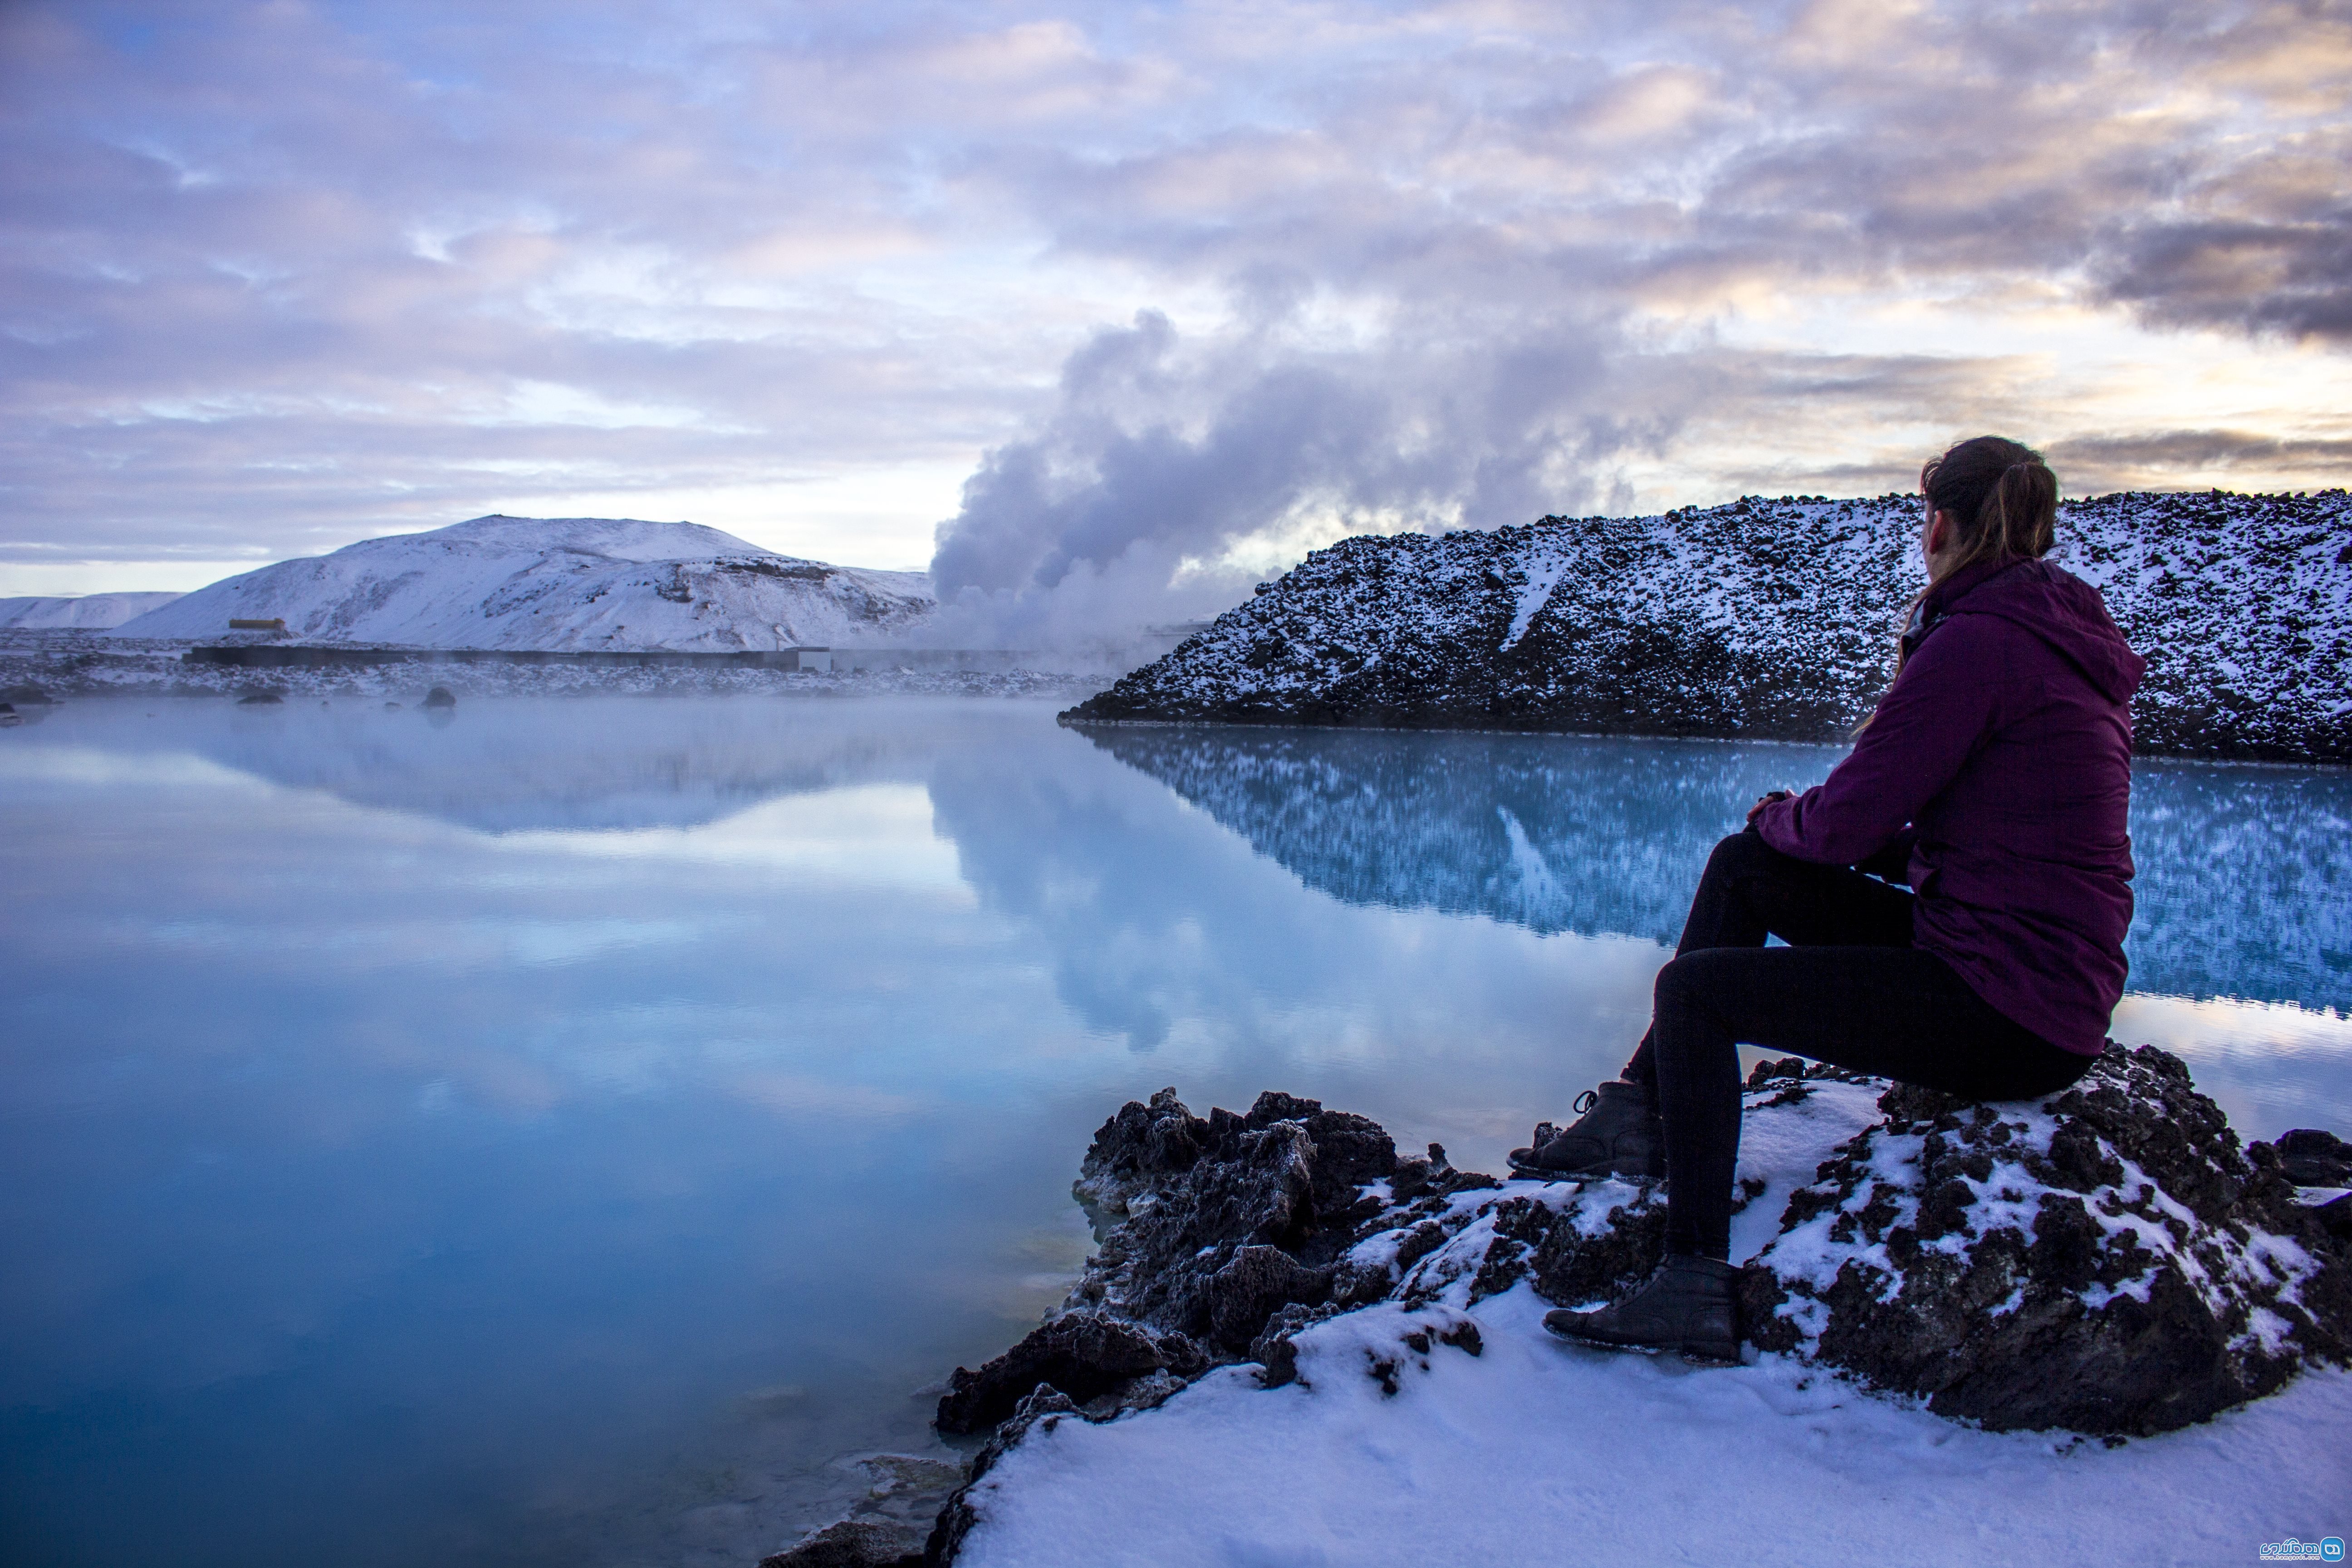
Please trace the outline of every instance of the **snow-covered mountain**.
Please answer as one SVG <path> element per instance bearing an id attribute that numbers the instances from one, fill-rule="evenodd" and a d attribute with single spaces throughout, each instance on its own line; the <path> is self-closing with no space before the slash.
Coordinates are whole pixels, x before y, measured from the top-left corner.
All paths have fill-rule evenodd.
<path id="1" fill-rule="evenodd" d="M 760 649 L 870 644 L 902 634 L 935 606 L 927 574 L 845 568 L 769 552 L 719 530 L 694 524 L 603 519 L 526 519 L 493 515 L 426 532 L 364 541 L 321 556 L 287 561 L 216 583 L 118 626 L 122 637 L 209 638 L 226 634 L 231 619 L 284 619 L 288 635 L 310 642 L 505 649 Z"/>
<path id="2" fill-rule="evenodd" d="M 71 596 L 33 596 L 0 598 L 0 629 L 50 630 L 106 630 L 178 600 L 183 595 L 168 592 L 125 592 Z"/>
<path id="3" fill-rule="evenodd" d="M 1161 721 L 1685 734 L 1830 741 L 1849 736 L 1890 678 L 1896 618 L 1925 578 L 1916 554 L 1917 498 L 1894 495 L 1864 500 L 1759 499 L 1643 518 L 1556 518 L 1490 531 L 1351 538 L 1320 552 L 1166 656 L 1070 712 L 1074 721 Z M 2148 669 L 2134 709 L 2137 744 L 2158 753 L 2339 763 L 2352 761 L 2352 496 L 2339 490 L 2304 495 L 2119 494 L 2066 503 L 2053 559 L 2096 585 Z"/>

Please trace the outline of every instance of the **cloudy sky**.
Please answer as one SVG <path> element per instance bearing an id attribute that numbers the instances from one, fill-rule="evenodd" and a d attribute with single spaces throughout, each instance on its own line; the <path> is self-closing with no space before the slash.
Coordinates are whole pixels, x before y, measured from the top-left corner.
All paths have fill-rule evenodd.
<path id="1" fill-rule="evenodd" d="M 993 604 L 1192 614 L 1321 542 L 1367 529 L 1491 526 L 1553 511 L 1649 510 L 1753 492 L 1857 494 L 1910 488 L 1924 453 L 1989 428 L 2044 445 L 2068 489 L 2339 487 L 2352 459 L 2352 4 L 2138 0 L 1990 5 L 1811 0 L 1783 4 L 1244 3 L 1093 5 L 422 0 L 0 4 L 0 594 L 189 587 L 267 561 L 489 512 L 694 519 L 779 549 L 852 564 L 934 568 L 944 589 Z"/>

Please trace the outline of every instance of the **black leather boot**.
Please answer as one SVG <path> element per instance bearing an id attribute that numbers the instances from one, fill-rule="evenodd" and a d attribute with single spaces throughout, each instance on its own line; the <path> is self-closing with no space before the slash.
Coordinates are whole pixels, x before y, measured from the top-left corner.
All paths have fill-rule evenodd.
<path id="1" fill-rule="evenodd" d="M 1654 1096 L 1646 1085 L 1614 1079 L 1580 1096 L 1575 1108 L 1583 1113 L 1580 1120 L 1539 1147 L 1513 1150 L 1507 1158 L 1516 1174 L 1547 1180 L 1594 1180 L 1612 1177 L 1644 1184 L 1662 1182 L 1665 1176 L 1664 1130 Z"/>
<path id="2" fill-rule="evenodd" d="M 1546 1330 L 1574 1342 L 1603 1348 L 1648 1352 L 1677 1351 L 1687 1360 L 1711 1363 L 1739 1362 L 1739 1330 L 1736 1286 L 1738 1270 L 1727 1262 L 1697 1256 L 1668 1256 L 1640 1290 L 1622 1302 L 1592 1311 L 1552 1310 L 1543 1319 Z"/>

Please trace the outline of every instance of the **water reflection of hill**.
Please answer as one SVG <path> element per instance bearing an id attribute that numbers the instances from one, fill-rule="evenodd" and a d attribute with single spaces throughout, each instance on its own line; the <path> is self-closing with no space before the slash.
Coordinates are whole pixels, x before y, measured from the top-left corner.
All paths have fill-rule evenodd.
<path id="1" fill-rule="evenodd" d="M 1160 728 L 1089 730 L 1095 745 L 1163 783 L 1313 888 L 1342 900 L 1483 915 L 1546 932 L 1623 933 L 1672 942 L 1708 849 L 1765 788 L 1816 781 L 1839 754 L 1833 748 L 1708 744 L 1566 737 Z M 2137 777 L 2134 819 L 2140 906 L 2131 942 L 2134 991 L 2352 1005 L 2352 775 L 2336 771 L 2144 763 Z"/>
<path id="2" fill-rule="evenodd" d="M 164 704 L 144 738 L 287 787 L 320 790 L 358 805 L 425 816 L 473 830 L 497 833 L 538 829 L 611 831 L 688 827 L 720 820 L 772 797 L 894 779 L 917 780 L 956 719 L 943 704 L 936 722 L 877 725 L 845 703 L 744 699 L 582 699 L 560 701 L 470 700 L 445 721 L 413 709 L 387 712 L 375 704 L 224 710 L 215 704 Z"/>
<path id="3" fill-rule="evenodd" d="M 2352 771 L 2186 764 L 2142 761 L 2136 771 L 2133 831 L 2139 904 L 2132 941 L 2132 989 L 2187 996 L 2226 995 L 2352 1011 Z"/>
<path id="4" fill-rule="evenodd" d="M 1533 736 L 1157 728 L 1088 731 L 1097 746 L 1162 782 L 1314 888 L 1347 901 L 1480 914 L 1548 932 L 1635 934 L 1671 943 L 1679 931 L 1692 884 L 1717 838 L 1738 825 L 1745 805 L 1766 789 L 1820 773 L 1837 753 L 1827 749 Z"/>

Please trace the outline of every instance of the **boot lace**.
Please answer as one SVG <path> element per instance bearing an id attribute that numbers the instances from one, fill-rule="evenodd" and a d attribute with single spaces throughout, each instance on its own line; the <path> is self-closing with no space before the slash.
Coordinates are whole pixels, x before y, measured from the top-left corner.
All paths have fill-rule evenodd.
<path id="1" fill-rule="evenodd" d="M 1598 1102 L 1597 1089 L 1587 1089 L 1579 1095 L 1573 1102 L 1571 1109 L 1573 1113 L 1580 1116 L 1592 1110 Z"/>

